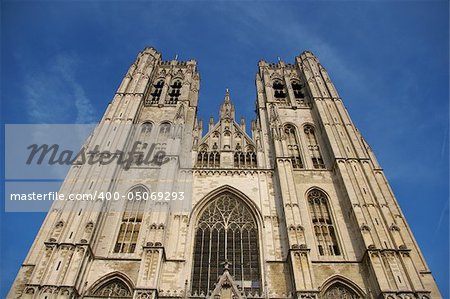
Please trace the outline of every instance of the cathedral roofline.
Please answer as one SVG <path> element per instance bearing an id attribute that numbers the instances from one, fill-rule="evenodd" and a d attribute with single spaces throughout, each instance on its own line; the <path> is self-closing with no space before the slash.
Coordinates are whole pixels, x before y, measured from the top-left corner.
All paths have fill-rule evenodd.
<path id="1" fill-rule="evenodd" d="M 260 59 L 258 62 L 258 66 L 260 67 L 267 66 L 292 65 L 288 63 L 286 63 L 279 57 L 277 57 L 278 62 L 270 62 L 264 59 Z M 309 50 L 302 51 L 299 55 L 294 58 L 296 62 L 296 58 L 304 58 L 309 57 L 317 59 L 317 58 L 313 53 L 313 52 Z"/>
<path id="2" fill-rule="evenodd" d="M 162 54 L 157 50 L 153 47 L 146 47 L 138 54 L 141 55 L 148 54 L 160 60 L 160 65 L 167 65 L 186 66 L 191 65 L 196 66 L 198 62 L 194 59 L 182 60 L 178 60 L 178 54 L 173 58 L 175 59 L 167 60 L 162 60 Z"/>

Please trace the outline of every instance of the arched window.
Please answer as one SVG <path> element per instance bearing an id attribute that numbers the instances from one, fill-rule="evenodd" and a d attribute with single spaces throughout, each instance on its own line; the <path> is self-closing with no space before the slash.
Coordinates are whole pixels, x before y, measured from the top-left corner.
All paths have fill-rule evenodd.
<path id="1" fill-rule="evenodd" d="M 181 94 L 181 92 L 182 84 L 180 80 L 175 80 L 170 87 L 169 95 L 169 99 L 165 102 L 168 104 L 177 104 L 179 97 Z"/>
<path id="2" fill-rule="evenodd" d="M 150 135 L 153 127 L 153 124 L 149 122 L 146 122 L 141 125 L 141 135 Z"/>
<path id="3" fill-rule="evenodd" d="M 237 150 L 234 154 L 234 167 L 239 168 L 256 168 L 257 166 L 257 161 L 256 154 L 254 151 L 253 147 L 249 146 L 247 147 L 246 152 L 242 152 L 239 145 L 239 150 L 237 145 Z"/>
<path id="4" fill-rule="evenodd" d="M 252 168 L 253 168 L 257 167 L 256 154 L 255 152 L 251 151 L 246 153 L 246 166 Z"/>
<path id="5" fill-rule="evenodd" d="M 317 243 L 319 255 L 328 256 L 333 256 L 340 255 L 340 250 L 338 244 L 335 230 L 330 212 L 326 195 L 321 191 L 316 189 L 312 189 L 308 194 L 308 202 L 310 214 L 313 225 Z"/>
<path id="6" fill-rule="evenodd" d="M 304 128 L 304 132 L 306 136 L 306 140 L 308 144 L 308 148 L 310 153 L 313 164 L 313 167 L 317 169 L 324 169 L 325 165 L 322 157 L 315 133 L 314 128 L 310 125 L 305 125 Z"/>
<path id="7" fill-rule="evenodd" d="M 192 293 L 207 294 L 214 289 L 214 285 L 219 277 L 223 273 L 225 261 L 229 263 L 229 270 L 235 281 L 243 291 L 260 292 L 261 288 L 258 234 L 258 228 L 254 217 L 248 206 L 241 200 L 230 194 L 224 194 L 211 202 L 201 214 L 196 227 L 194 250 L 192 280 Z"/>
<path id="8" fill-rule="evenodd" d="M 293 168 L 303 168 L 303 164 L 302 161 L 299 147 L 299 143 L 296 132 L 296 128 L 293 125 L 287 124 L 284 131 L 286 136 L 286 140 L 288 152 L 288 156 L 290 157 L 292 162 Z"/>
<path id="9" fill-rule="evenodd" d="M 279 101 L 284 102 L 286 97 L 286 93 L 284 84 L 279 80 L 278 79 L 274 81 L 272 87 L 274 91 L 274 96 L 275 100 Z"/>
<path id="10" fill-rule="evenodd" d="M 325 291 L 325 292 L 321 297 L 321 299 L 358 299 L 362 298 L 358 295 L 352 290 L 343 284 L 338 282 L 336 283 L 335 283 Z"/>
<path id="11" fill-rule="evenodd" d="M 217 151 L 213 151 L 209 153 L 208 162 L 210 166 L 215 168 L 220 167 L 220 153 Z"/>
<path id="12" fill-rule="evenodd" d="M 238 168 L 243 167 L 245 167 L 245 154 L 241 151 L 239 150 L 234 153 L 234 167 Z"/>
<path id="13" fill-rule="evenodd" d="M 305 97 L 304 93 L 302 91 L 303 85 L 298 81 L 293 81 L 291 85 L 293 90 L 294 96 L 297 99 L 301 99 Z"/>
<path id="14" fill-rule="evenodd" d="M 215 168 L 220 167 L 220 154 L 219 152 L 214 150 L 210 152 L 209 152 L 204 149 L 200 150 L 197 156 L 197 160 L 196 167 L 205 168 Z"/>
<path id="15" fill-rule="evenodd" d="M 114 253 L 134 253 L 135 251 L 140 229 L 142 222 L 145 204 L 145 200 L 140 200 L 137 198 L 142 198 L 144 193 L 149 192 L 142 186 L 137 186 L 131 190 L 127 196 L 124 210 L 122 218 L 122 221 L 117 239 L 114 249 Z"/>
<path id="16" fill-rule="evenodd" d="M 121 298 L 125 299 L 128 298 L 132 298 L 131 290 L 128 287 L 123 281 L 117 278 L 116 278 L 107 282 L 92 293 L 93 296 L 97 296 L 103 298 Z"/>
<path id="17" fill-rule="evenodd" d="M 133 165 L 135 165 L 139 166 L 143 163 L 144 157 L 144 151 L 147 147 L 148 145 L 149 135 L 150 137 L 152 131 L 153 125 L 151 122 L 144 122 L 140 127 L 136 140 L 142 143 L 134 144 L 131 146 L 136 146 L 136 152 L 133 157 Z"/>
<path id="18" fill-rule="evenodd" d="M 158 141 L 159 143 L 164 142 L 169 138 L 171 129 L 171 124 L 167 122 L 163 122 L 165 123 L 160 124 L 159 128 L 158 137 Z"/>
<path id="19" fill-rule="evenodd" d="M 160 98 L 164 84 L 164 82 L 163 80 L 159 80 L 158 82 L 153 85 L 152 90 L 149 97 L 146 99 L 144 103 L 146 107 L 147 106 L 154 105 L 159 103 Z"/>
<path id="20" fill-rule="evenodd" d="M 208 155 L 207 151 L 203 150 L 200 150 L 197 155 L 197 161 L 196 166 L 199 167 L 207 167 Z"/>

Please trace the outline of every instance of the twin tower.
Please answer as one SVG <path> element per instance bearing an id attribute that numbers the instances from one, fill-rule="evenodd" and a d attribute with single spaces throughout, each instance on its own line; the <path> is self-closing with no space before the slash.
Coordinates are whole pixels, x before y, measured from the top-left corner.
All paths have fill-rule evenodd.
<path id="1" fill-rule="evenodd" d="M 413 299 L 441 298 L 434 280 L 382 170 L 370 148 L 354 125 L 327 72 L 312 53 L 307 51 L 296 57 L 294 64 L 259 62 L 256 77 L 256 120 L 252 121 L 249 134 L 244 120 L 236 120 L 234 106 L 228 90 L 219 111 L 218 121 L 210 120 L 207 126 L 197 119 L 197 112 L 200 81 L 196 61 L 164 61 L 154 48 L 146 48 L 139 55 L 126 74 L 98 126 L 83 146 L 88 152 L 96 146 L 115 152 L 129 152 L 133 158 L 127 167 L 117 163 L 101 165 L 73 164 L 61 188 L 62 193 L 101 193 L 117 195 L 121 200 L 103 200 L 71 202 L 54 202 L 18 274 L 8 298 L 120 298 L 153 299 L 200 298 L 353 299 L 358 298 Z M 154 163 L 143 163 L 149 151 Z"/>

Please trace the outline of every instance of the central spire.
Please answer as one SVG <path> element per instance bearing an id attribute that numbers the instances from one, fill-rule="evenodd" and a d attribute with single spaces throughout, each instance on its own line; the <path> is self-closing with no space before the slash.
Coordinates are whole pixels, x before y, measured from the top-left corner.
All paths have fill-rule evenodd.
<path id="1" fill-rule="evenodd" d="M 231 101 L 229 93 L 229 89 L 227 87 L 225 97 L 223 103 L 220 108 L 219 115 L 220 115 L 220 119 L 229 118 L 233 119 L 234 121 L 235 115 L 235 111 L 234 106 Z"/>

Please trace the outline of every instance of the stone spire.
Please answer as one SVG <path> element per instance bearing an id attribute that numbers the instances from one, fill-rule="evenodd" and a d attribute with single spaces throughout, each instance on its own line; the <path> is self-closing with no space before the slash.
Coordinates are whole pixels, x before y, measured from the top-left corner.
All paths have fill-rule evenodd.
<path id="1" fill-rule="evenodd" d="M 234 106 L 231 101 L 228 88 L 227 87 L 225 97 L 223 103 L 220 108 L 219 115 L 220 115 L 220 119 L 229 118 L 233 119 L 234 121 L 235 115 L 235 111 Z"/>

